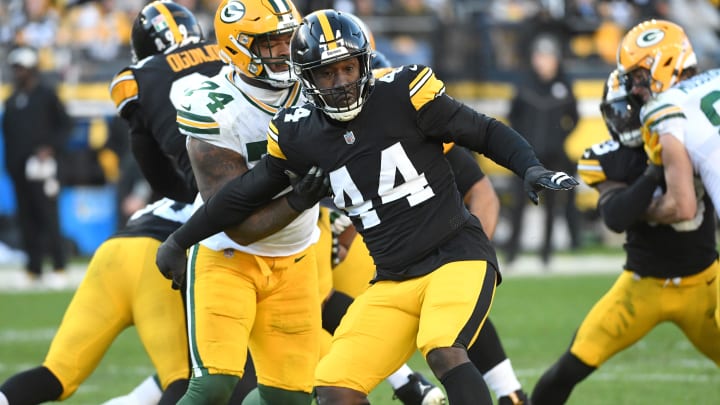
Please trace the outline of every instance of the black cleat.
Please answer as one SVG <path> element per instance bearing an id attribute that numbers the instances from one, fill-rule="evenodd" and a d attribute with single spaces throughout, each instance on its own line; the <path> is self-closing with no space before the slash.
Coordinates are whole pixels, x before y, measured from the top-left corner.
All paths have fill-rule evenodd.
<path id="1" fill-rule="evenodd" d="M 507 395 L 498 398 L 498 405 L 531 405 L 531 404 L 525 392 L 521 390 L 517 390 Z"/>
<path id="2" fill-rule="evenodd" d="M 430 382 L 420 373 L 416 372 L 408 376 L 409 382 L 400 387 L 394 391 L 393 399 L 399 399 L 405 405 L 443 405 L 447 403 L 445 395 L 441 389 Z"/>

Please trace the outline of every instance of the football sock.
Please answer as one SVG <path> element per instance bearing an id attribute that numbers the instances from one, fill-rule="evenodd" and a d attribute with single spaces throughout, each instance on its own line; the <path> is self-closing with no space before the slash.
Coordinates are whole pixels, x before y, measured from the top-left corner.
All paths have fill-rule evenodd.
<path id="1" fill-rule="evenodd" d="M 235 387 L 228 405 L 240 405 L 245 398 L 257 387 L 257 377 L 251 355 L 248 353 L 243 377 L 238 382 Z"/>
<path id="2" fill-rule="evenodd" d="M 552 366 L 543 374 L 533 390 L 531 397 L 531 403 L 535 405 L 551 405 L 564 404 L 567 400 L 575 386 L 593 372 L 596 368 L 587 365 L 569 352 L 565 352 L 556 363 Z"/>
<path id="3" fill-rule="evenodd" d="M 7 399 L 4 394 L 0 391 L 0 405 L 9 405 L 9 403 Z"/>
<path id="4" fill-rule="evenodd" d="M 227 403 L 231 395 L 233 390 L 239 379 L 238 376 L 218 374 L 212 374 L 199 377 L 194 377 L 190 380 L 187 391 L 178 403 L 178 405 L 186 405 L 215 403 Z"/>
<path id="5" fill-rule="evenodd" d="M 184 378 L 182 379 L 176 380 L 169 384 L 165 390 L 161 394 L 160 400 L 147 405 L 175 405 L 183 396 L 187 390 L 189 383 L 189 379 Z"/>
<path id="6" fill-rule="evenodd" d="M 14 375 L 7 380 L 0 388 L 8 403 L 15 404 L 37 404 L 56 400 L 63 394 L 63 388 L 60 382 L 50 370 L 43 366 L 40 366 Z"/>
<path id="7" fill-rule="evenodd" d="M 483 325 L 475 342 L 468 350 L 468 356 L 472 362 L 483 375 L 508 358 L 501 343 L 494 325 L 488 317 Z"/>
<path id="8" fill-rule="evenodd" d="M 354 299 L 345 294 L 338 291 L 334 291 L 323 307 L 322 314 L 322 327 L 332 335 L 335 331 L 348 308 Z"/>
<path id="9" fill-rule="evenodd" d="M 153 376 L 149 376 L 128 394 L 128 399 L 131 403 L 140 405 L 144 404 L 149 405 L 157 404 L 163 394 L 163 392 Z"/>
<path id="10" fill-rule="evenodd" d="M 471 362 L 466 362 L 448 371 L 440 380 L 445 388 L 447 395 L 448 403 L 455 405 L 492 405 L 493 403 L 490 393 L 483 379 L 481 374 Z"/>
<path id="11" fill-rule="evenodd" d="M 486 373 L 483 374 L 483 377 L 490 390 L 494 392 L 497 397 L 505 396 L 522 388 L 520 383 L 516 376 L 509 359 L 506 359 Z"/>
<path id="12" fill-rule="evenodd" d="M 312 394 L 299 391 L 290 391 L 278 388 L 261 385 L 258 385 L 257 389 L 251 391 L 242 403 L 242 405 L 259 405 L 272 404 L 295 405 L 304 405 L 312 403 Z"/>
<path id="13" fill-rule="evenodd" d="M 395 390 L 409 382 L 409 377 L 412 373 L 413 375 L 413 371 L 407 364 L 403 364 L 400 368 L 386 379 L 391 385 L 394 391 Z"/>

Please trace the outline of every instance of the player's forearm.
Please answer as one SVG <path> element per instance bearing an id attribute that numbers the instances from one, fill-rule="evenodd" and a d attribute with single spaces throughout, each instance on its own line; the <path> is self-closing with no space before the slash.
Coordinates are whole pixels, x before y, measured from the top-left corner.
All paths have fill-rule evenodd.
<path id="1" fill-rule="evenodd" d="M 299 212 L 290 207 L 285 198 L 278 198 L 256 211 L 249 217 L 241 223 L 225 229 L 225 232 L 232 240 L 241 245 L 248 245 L 271 235 L 284 228 L 299 216 Z"/>
<path id="2" fill-rule="evenodd" d="M 654 192 L 657 187 L 658 181 L 652 177 L 646 176 L 642 176 L 629 186 L 625 187 L 614 187 L 601 190 L 598 206 L 601 215 L 605 224 L 612 230 L 619 233 L 624 231 L 634 223 L 642 219 L 651 201 Z"/>

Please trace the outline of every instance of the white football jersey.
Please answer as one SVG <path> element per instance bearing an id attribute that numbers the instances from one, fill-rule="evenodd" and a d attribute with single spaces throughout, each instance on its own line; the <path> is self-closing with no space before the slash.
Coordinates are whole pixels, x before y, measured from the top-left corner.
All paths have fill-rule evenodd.
<path id="1" fill-rule="evenodd" d="M 172 102 L 178 109 L 177 123 L 181 133 L 216 146 L 232 150 L 244 156 L 250 169 L 255 166 L 262 156 L 266 154 L 267 144 L 267 131 L 270 120 L 280 108 L 303 104 L 305 100 L 301 92 L 299 83 L 285 90 L 280 89 L 270 90 L 254 87 L 242 81 L 232 69 L 223 69 L 220 74 L 202 82 L 194 89 L 186 91 L 182 97 Z M 318 240 L 319 232 L 317 225 L 319 210 L 317 205 L 311 209 L 305 211 L 286 227 L 272 235 L 247 246 L 238 245 L 224 233 L 217 234 L 201 242 L 204 246 L 217 251 L 230 248 L 260 256 L 287 256 L 302 251 Z M 202 199 L 199 194 L 195 203 L 195 209 L 202 205 Z M 289 189 L 278 195 L 286 194 Z"/>
<path id="2" fill-rule="evenodd" d="M 697 75 L 683 81 L 654 98 L 641 109 L 641 117 L 644 127 L 651 132 L 659 134 L 670 134 L 682 142 L 687 150 L 696 174 L 700 176 L 706 192 L 710 195 L 717 212 L 720 208 L 720 68 Z"/>

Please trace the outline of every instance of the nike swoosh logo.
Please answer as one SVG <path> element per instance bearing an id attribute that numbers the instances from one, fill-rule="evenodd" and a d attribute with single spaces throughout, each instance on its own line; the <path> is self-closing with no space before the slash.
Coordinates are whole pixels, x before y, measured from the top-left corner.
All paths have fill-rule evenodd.
<path id="1" fill-rule="evenodd" d="M 715 281 L 716 277 L 716 276 L 710 279 L 710 280 L 706 282 L 708 286 L 712 284 Z"/>
<path id="2" fill-rule="evenodd" d="M 181 108 L 186 109 L 184 110 L 190 111 L 192 107 L 192 105 L 181 105 Z"/>
<path id="3" fill-rule="evenodd" d="M 294 259 L 294 262 L 297 263 L 303 259 L 306 255 L 303 255 Z"/>

